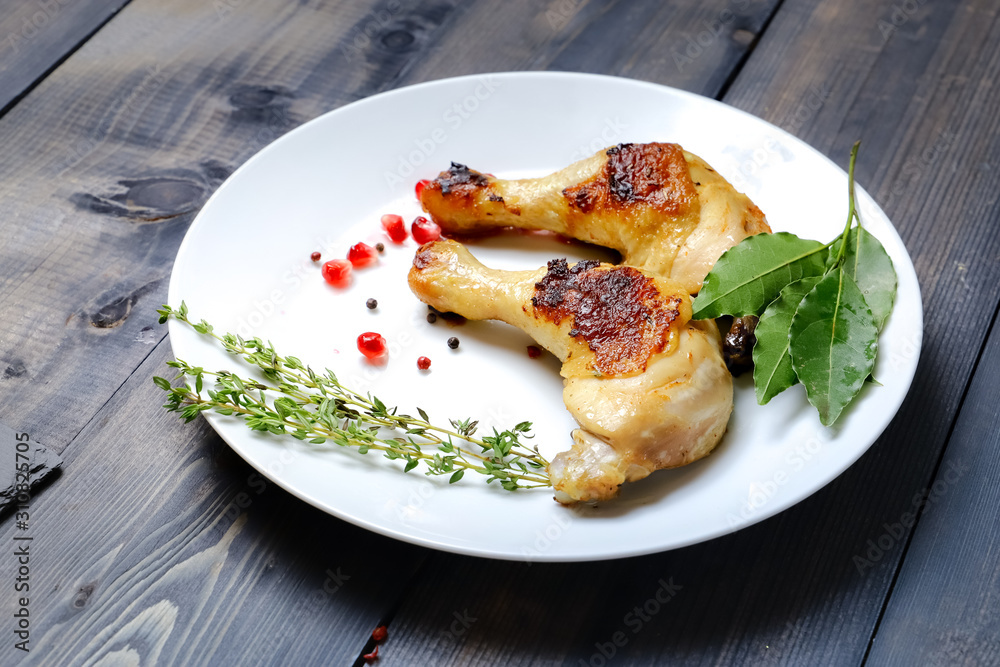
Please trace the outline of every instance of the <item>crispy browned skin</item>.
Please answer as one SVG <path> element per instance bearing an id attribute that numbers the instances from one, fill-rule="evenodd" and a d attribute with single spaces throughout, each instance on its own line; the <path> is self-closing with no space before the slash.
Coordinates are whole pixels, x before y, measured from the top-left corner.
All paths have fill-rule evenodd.
<path id="1" fill-rule="evenodd" d="M 563 371 L 602 377 L 626 377 L 644 372 L 651 357 L 671 351 L 679 331 L 690 319 L 690 300 L 676 283 L 630 267 L 605 264 L 592 260 L 582 261 L 570 266 L 565 259 L 551 260 L 545 270 L 512 272 L 490 270 L 477 263 L 460 244 L 452 241 L 439 241 L 423 245 L 416 253 L 408 279 L 411 288 L 420 299 L 439 310 L 454 312 L 470 319 L 499 319 L 523 329 L 567 363 Z"/>
<path id="2" fill-rule="evenodd" d="M 700 158 L 671 143 L 622 144 L 601 151 L 548 176 L 534 179 L 506 180 L 489 176 L 455 163 L 421 191 L 422 206 L 447 233 L 475 233 L 503 227 L 547 230 L 620 251 L 626 264 L 679 281 L 691 293 L 696 293 L 709 269 L 724 251 L 750 234 L 770 231 L 762 213 L 748 198 L 737 191 Z"/>
<path id="3" fill-rule="evenodd" d="M 450 197 L 456 201 L 465 200 L 471 202 L 477 191 L 482 188 L 488 187 L 489 179 L 484 175 L 471 170 L 467 167 L 453 162 L 449 170 L 441 173 L 430 186 L 439 191 L 444 196 Z M 503 203 L 501 199 L 494 200 Z"/>
<path id="4" fill-rule="evenodd" d="M 697 205 L 697 193 L 681 148 L 675 144 L 650 143 L 646 144 L 623 144 L 606 150 L 607 159 L 603 169 L 586 182 L 565 188 L 562 192 L 572 210 L 588 215 L 597 211 L 620 212 L 637 205 L 646 205 L 663 214 L 673 216 L 689 214 Z"/>
<path id="5" fill-rule="evenodd" d="M 573 324 L 567 335 L 586 343 L 594 355 L 593 367 L 602 375 L 610 377 L 635 374 L 644 371 L 651 356 L 664 350 L 669 344 L 671 327 L 680 316 L 681 298 L 675 294 L 663 294 L 652 278 L 631 267 L 621 266 L 609 268 L 593 260 L 580 262 L 570 267 L 565 259 L 550 261 L 545 275 L 535 286 L 532 302 L 536 314 L 558 325 L 568 317 Z"/>

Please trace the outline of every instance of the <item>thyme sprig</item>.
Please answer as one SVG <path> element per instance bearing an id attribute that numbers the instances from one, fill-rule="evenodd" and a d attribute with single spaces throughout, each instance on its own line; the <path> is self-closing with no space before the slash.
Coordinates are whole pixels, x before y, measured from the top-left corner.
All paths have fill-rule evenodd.
<path id="1" fill-rule="evenodd" d="M 470 470 L 487 476 L 487 483 L 497 482 L 506 490 L 552 486 L 547 473 L 548 461 L 534 448 L 527 446 L 522 440 L 530 438 L 531 422 L 524 422 L 487 436 L 477 437 L 478 421 L 449 419 L 449 427 L 433 424 L 425 410 L 417 407 L 418 417 L 398 412 L 370 393 L 364 394 L 343 386 L 331 370 L 318 373 L 295 356 L 280 356 L 270 342 L 230 334 L 218 335 L 207 321 L 192 322 L 185 302 L 175 309 L 167 305 L 158 310 L 161 324 L 172 318 L 190 326 L 195 332 L 218 341 L 229 354 L 238 357 L 261 373 L 264 382 L 226 370 L 211 372 L 178 359 L 166 363 L 179 371 L 176 378 L 193 378 L 193 388 L 187 385 L 173 386 L 168 379 L 154 376 L 153 381 L 169 395 L 163 407 L 189 422 L 205 411 L 240 418 L 250 430 L 287 435 L 317 445 L 328 443 L 356 449 L 361 455 L 375 450 L 388 459 L 404 461 L 404 473 L 423 465 L 426 476 L 449 475 L 449 483 L 456 483 Z"/>

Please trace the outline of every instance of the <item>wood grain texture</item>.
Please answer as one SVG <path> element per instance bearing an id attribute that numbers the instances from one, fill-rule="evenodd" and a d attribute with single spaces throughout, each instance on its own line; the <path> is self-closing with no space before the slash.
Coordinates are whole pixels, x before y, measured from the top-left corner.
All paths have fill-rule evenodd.
<path id="1" fill-rule="evenodd" d="M 425 58 L 419 59 L 404 74 L 404 83 L 489 71 L 528 70 L 559 70 L 604 73 L 657 82 L 714 97 L 748 53 L 759 31 L 764 27 L 779 4 L 778 0 L 713 0 L 706 2 L 632 2 L 625 0 L 550 0 L 540 3 L 467 3 Z"/>
<path id="2" fill-rule="evenodd" d="M 356 657 L 374 623 L 404 598 L 381 654 L 381 664 L 604 664 L 687 664 L 860 664 L 902 557 L 908 529 L 867 566 L 858 563 L 929 485 L 1000 295 L 997 115 L 1000 38 L 996 9 L 984 1 L 938 0 L 893 19 L 893 7 L 854 1 L 785 0 L 769 24 L 774 2 L 654 3 L 555 1 L 542 4 L 307 2 L 294 6 L 249 0 L 207 3 L 136 0 L 1 119 L 0 217 L 0 420 L 63 452 L 68 470 L 37 502 L 37 588 L 36 665 L 82 662 L 188 664 L 338 664 Z M 401 589 L 428 552 L 378 538 L 332 519 L 259 482 L 203 424 L 184 426 L 162 412 L 149 379 L 169 356 L 153 311 L 164 298 L 171 260 L 193 214 L 230 171 L 273 138 L 328 109 L 395 86 L 456 74 L 506 69 L 575 69 L 633 76 L 715 95 L 793 131 L 842 164 L 854 138 L 865 140 L 858 178 L 886 207 L 913 255 L 923 287 L 927 331 L 915 391 L 873 450 L 828 488 L 780 516 L 716 541 L 665 554 L 592 565 L 526 565 L 433 553 L 410 594 Z M 968 635 L 953 634 L 953 652 L 972 664 L 992 661 L 988 619 Z M 674 55 L 715 21 L 723 28 L 689 64 Z M 939 542 L 917 535 L 918 576 L 941 562 Z M 909 597 L 885 616 L 884 633 L 906 621 Z M 768 28 L 730 88 L 727 83 L 763 25 Z M 352 576 L 334 595 L 331 573 Z M 958 613 L 989 609 L 984 596 Z M 0 564 L 0 578 L 12 580 L 8 559 Z M 229 511 L 238 499 L 251 502 L 244 512 Z M 989 533 L 979 548 L 996 548 Z M 0 537 L 12 543 L 9 521 Z"/>
<path id="3" fill-rule="evenodd" d="M 0 160 L 0 200 L 3 204 L 0 294 L 0 411 L 18 418 L 11 426 L 31 433 L 59 453 L 165 334 L 155 326 L 155 309 L 164 301 L 172 259 L 191 219 L 210 194 L 245 159 L 288 130 L 332 108 L 384 88 L 421 50 L 372 43 L 356 51 L 347 48 L 371 25 L 379 35 L 399 24 L 426 40 L 448 15 L 450 4 L 428 9 L 417 3 L 371 4 L 317 3 L 293 6 L 257 1 L 205 3 L 191 1 L 139 2 L 131 5 L 0 120 L 0 139 L 6 148 Z M 377 66 L 362 62 L 370 49 L 382 53 Z M 388 14 L 387 28 L 378 23 Z"/>
<path id="4" fill-rule="evenodd" d="M 150 375 L 163 372 L 170 346 L 162 342 L 67 450 L 66 469 L 54 489 L 32 500 L 30 530 L 17 532 L 12 521 L 0 528 L 0 540 L 10 546 L 15 534 L 31 536 L 30 586 L 31 652 L 24 656 L 6 641 L 0 646 L 0 663 L 32 665 L 129 664 L 155 665 L 350 664 L 392 601 L 423 558 L 423 550 L 360 530 L 309 506 L 270 483 L 241 460 L 201 420 L 187 425 L 160 408 L 164 393 L 149 381 Z M 10 557 L 0 562 L 0 577 L 13 582 L 15 562 Z M 13 618 L 15 600 L 6 595 L 2 604 L 5 617 Z"/>
<path id="5" fill-rule="evenodd" d="M 130 0 L 37 0 L 33 2 L 18 0 L 1 0 L 0 5 L 0 72 L 0 111 L 4 110 L 126 4 Z"/>
<path id="6" fill-rule="evenodd" d="M 912 523 L 916 514 L 920 517 L 871 651 L 870 664 L 881 665 L 974 666 L 1000 663 L 1000 617 L 997 613 L 997 601 L 1000 596 L 1000 562 L 996 557 L 1000 534 L 1000 455 L 1000 415 L 996 408 L 1000 401 L 1000 329 L 994 321 L 993 330 L 966 397 L 947 450 L 933 483 L 928 485 L 926 496 L 912 500 L 913 507 L 886 527 L 889 536 L 899 533 L 899 524 Z"/>
<path id="7" fill-rule="evenodd" d="M 181 664 L 292 655 L 301 665 L 356 656 L 374 622 L 371 610 L 387 611 L 423 552 L 392 568 L 393 578 L 374 582 L 381 561 L 369 554 L 387 544 L 288 499 L 276 506 L 251 492 L 259 482 L 241 465 L 237 477 L 220 480 L 206 460 L 206 446 L 222 447 L 207 429 L 185 430 L 160 411 L 148 379 L 165 359 L 164 329 L 155 323 L 154 309 L 164 300 L 171 259 L 196 209 L 238 164 L 284 132 L 330 108 L 399 84 L 401 72 L 434 44 L 435 32 L 449 25 L 456 4 L 309 5 L 292 9 L 258 1 L 220 4 L 137 2 L 127 9 L 0 120 L 6 151 L 0 166 L 5 207 L 2 286 L 4 375 L 0 387 L 0 408 L 34 437 L 65 451 L 71 472 L 37 502 L 37 551 L 41 593 L 33 599 L 35 664 L 93 661 Z M 326 569 L 341 565 L 363 583 L 355 589 L 363 602 L 342 595 L 328 613 L 313 614 L 298 595 L 324 593 Z M 304 563 L 294 555 L 315 519 L 330 530 Z M 266 575 L 276 551 L 291 562 L 278 580 L 288 588 L 279 593 Z M 251 512 L 232 519 L 229 508 L 245 494 L 254 500 Z M 413 552 L 393 543 L 385 551 L 397 558 Z M 336 564 L 319 560 L 323 549 L 337 553 Z M 553 30 L 536 47 L 562 36 Z M 289 523 L 289 513 L 308 517 Z"/>
<path id="8" fill-rule="evenodd" d="M 728 74 L 746 51 L 740 26 L 762 26 L 774 2 L 748 2 L 730 16 L 727 1 L 675 3 L 668 12 L 657 3 L 608 3 L 598 8 L 587 3 L 504 3 L 504 33 L 484 28 L 498 19 L 497 5 L 387 0 L 283 6 L 258 0 L 222 0 L 209 4 L 183 0 L 168 4 L 135 1 L 0 120 L 0 137 L 6 149 L 0 160 L 0 200 L 6 213 L 2 220 L 0 307 L 9 315 L 0 322 L 0 410 L 19 417 L 14 427 L 31 431 L 44 444 L 60 452 L 163 335 L 153 325 L 155 307 L 164 302 L 171 261 L 193 215 L 215 189 L 239 164 L 283 133 L 334 107 L 399 85 L 456 73 L 446 62 L 483 71 L 545 66 L 566 49 L 590 50 L 596 39 L 591 33 L 608 23 L 607 43 L 624 41 L 634 26 L 666 21 L 667 30 L 644 30 L 637 53 L 623 48 L 607 54 L 606 72 L 652 73 L 648 62 L 668 57 L 666 45 L 715 26 L 704 55 L 684 73 L 672 64 L 657 79 L 695 89 L 720 66 Z M 511 43 L 520 45 L 510 57 L 502 56 Z M 71 390 L 85 380 L 86 391 Z"/>
<path id="9" fill-rule="evenodd" d="M 993 81 L 999 68 L 1000 32 L 995 8 L 979 1 L 930 3 L 900 20 L 884 39 L 879 22 L 892 21 L 892 8 L 858 2 L 785 1 L 724 100 L 787 128 L 843 164 L 853 140 L 863 139 L 858 181 L 873 192 L 897 225 L 913 257 L 921 281 L 925 310 L 925 336 L 915 387 L 890 427 L 866 456 L 825 490 L 781 515 L 732 536 L 676 552 L 608 564 L 554 567 L 490 564 L 485 578 L 483 561 L 436 554 L 429 563 L 427 587 L 458 577 L 462 583 L 428 608 L 427 593 L 418 588 L 394 621 L 396 651 L 385 650 L 386 664 L 404 664 L 413 651 L 429 664 L 602 664 L 601 646 L 616 653 L 612 664 L 861 664 L 903 553 L 908 528 L 865 567 L 857 561 L 930 483 L 999 297 L 1000 252 L 997 117 L 980 111 L 1000 105 Z M 664 574 L 685 588 L 636 634 L 625 621 L 630 610 L 653 597 Z M 471 613 L 484 620 L 456 642 L 439 642 L 435 653 L 424 644 L 447 628 L 448 616 L 467 601 L 482 601 Z M 988 665 L 993 650 L 982 646 L 972 659 Z M 530 631 L 516 630 L 520 616 L 531 617 Z M 609 646 L 618 630 L 624 632 L 625 646 Z M 511 605 L 509 591 L 517 591 L 517 605 Z"/>

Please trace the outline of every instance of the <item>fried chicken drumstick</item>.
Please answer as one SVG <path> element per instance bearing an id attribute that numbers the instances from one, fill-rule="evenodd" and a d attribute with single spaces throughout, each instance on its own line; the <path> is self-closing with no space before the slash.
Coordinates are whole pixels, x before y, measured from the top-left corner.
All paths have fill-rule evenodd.
<path id="1" fill-rule="evenodd" d="M 700 158 L 671 143 L 623 144 L 606 149 L 541 179 L 502 180 L 455 163 L 424 188 L 419 196 L 423 207 L 445 232 L 470 233 L 505 227 L 551 231 L 619 251 L 625 264 L 677 281 L 690 294 L 697 294 L 703 280 L 721 254 L 747 236 L 771 231 L 761 211 Z"/>
<path id="2" fill-rule="evenodd" d="M 573 449 L 557 454 L 548 468 L 559 502 L 606 500 L 615 496 L 623 482 L 641 479 L 657 469 L 681 466 L 707 455 L 723 436 L 732 408 L 732 382 L 721 357 L 718 331 L 711 322 L 692 322 L 689 292 L 677 282 L 637 268 L 583 261 L 570 266 L 565 260 L 550 261 L 547 268 L 534 271 L 503 271 L 486 268 L 459 243 L 445 240 L 425 244 L 418 250 L 408 277 L 410 288 L 421 300 L 439 310 L 454 312 L 473 320 L 499 319 L 523 330 L 562 361 L 565 404 L 580 426 L 573 433 Z"/>

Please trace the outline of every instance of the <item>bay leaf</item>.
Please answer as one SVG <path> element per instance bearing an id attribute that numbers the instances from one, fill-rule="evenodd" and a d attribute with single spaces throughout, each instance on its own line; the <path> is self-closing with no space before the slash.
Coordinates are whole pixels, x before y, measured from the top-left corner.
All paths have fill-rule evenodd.
<path id="1" fill-rule="evenodd" d="M 799 382 L 793 367 L 789 350 L 790 342 L 789 332 L 794 315 L 803 298 L 820 280 L 820 276 L 811 276 L 785 286 L 775 300 L 769 304 L 760 318 L 755 330 L 756 342 L 753 349 L 753 375 L 755 391 L 758 404 L 763 405 L 769 402 L 771 398 Z"/>
<path id="2" fill-rule="evenodd" d="M 693 319 L 706 319 L 729 315 L 735 316 L 760 315 L 768 304 L 776 298 L 783 287 L 804 277 L 823 274 L 826 256 L 822 251 L 825 246 L 818 241 L 803 239 L 786 231 L 770 234 L 758 234 L 744 239 L 721 256 L 707 276 L 699 293 L 692 304 Z"/>
<path id="3" fill-rule="evenodd" d="M 856 226 L 851 229 L 847 239 L 843 265 L 844 269 L 855 281 L 872 312 L 877 328 L 881 330 L 892 309 L 896 292 L 897 278 L 891 259 L 878 239 L 860 226 Z M 831 259 L 838 254 L 840 243 L 834 243 L 829 250 Z"/>
<path id="4" fill-rule="evenodd" d="M 808 400 L 819 411 L 821 422 L 828 426 L 834 423 L 844 409 L 858 393 L 873 369 L 877 348 L 878 331 L 872 313 L 852 276 L 841 265 L 824 275 L 804 297 L 793 316 L 789 332 L 792 366 L 805 388 Z"/>

